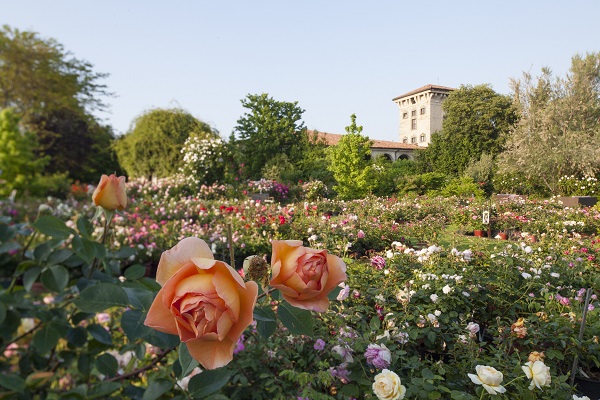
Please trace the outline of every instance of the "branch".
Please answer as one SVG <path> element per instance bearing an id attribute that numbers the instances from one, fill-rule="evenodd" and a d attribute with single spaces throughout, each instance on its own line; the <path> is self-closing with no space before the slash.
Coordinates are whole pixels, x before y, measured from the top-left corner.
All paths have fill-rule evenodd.
<path id="1" fill-rule="evenodd" d="M 159 354 L 157 356 L 152 362 L 144 367 L 135 370 L 129 373 L 121 375 L 116 376 L 103 381 L 104 382 L 110 382 L 122 380 L 132 377 L 136 376 L 146 371 L 152 369 L 156 365 L 170 353 L 175 349 L 173 347 L 168 349 L 164 350 Z"/>

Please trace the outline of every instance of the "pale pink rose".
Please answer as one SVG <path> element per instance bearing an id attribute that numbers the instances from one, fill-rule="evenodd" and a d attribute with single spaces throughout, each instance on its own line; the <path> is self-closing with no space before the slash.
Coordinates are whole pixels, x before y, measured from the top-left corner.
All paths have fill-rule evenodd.
<path id="1" fill-rule="evenodd" d="M 272 268 L 271 286 L 281 291 L 285 300 L 295 307 L 320 312 L 327 310 L 329 303 L 328 294 L 338 285 L 346 280 L 346 265 L 339 257 L 329 254 L 324 250 L 317 250 L 303 246 L 302 241 L 292 240 L 273 240 L 272 245 L 273 250 L 271 262 Z"/>
<path id="2" fill-rule="evenodd" d="M 205 369 L 214 369 L 227 365 L 232 359 L 235 346 L 243 332 L 253 322 L 253 312 L 259 288 L 255 282 L 244 282 L 238 272 L 224 262 L 215 260 L 208 246 L 203 240 L 191 237 L 182 240 L 178 245 L 162 254 L 157 271 L 157 282 L 162 285 L 148 313 L 145 324 L 159 331 L 179 336 L 182 342 L 186 343 L 190 353 Z"/>

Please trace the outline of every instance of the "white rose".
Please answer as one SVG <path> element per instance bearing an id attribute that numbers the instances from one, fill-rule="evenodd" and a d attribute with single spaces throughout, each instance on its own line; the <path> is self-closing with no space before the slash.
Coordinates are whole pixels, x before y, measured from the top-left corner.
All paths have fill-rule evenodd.
<path id="1" fill-rule="evenodd" d="M 551 382 L 550 368 L 543 363 L 544 362 L 538 360 L 533 363 L 530 361 L 525 364 L 522 369 L 526 375 L 531 381 L 529 388 L 531 391 L 535 386 L 540 389 L 543 386 L 549 386 Z"/>
<path id="2" fill-rule="evenodd" d="M 372 387 L 373 391 L 379 400 L 400 400 L 405 397 L 406 389 L 401 383 L 399 376 L 395 373 L 383 368 L 382 372 L 376 375 Z"/>
<path id="3" fill-rule="evenodd" d="M 580 397 L 576 395 L 573 395 L 573 400 L 590 400 L 590 398 L 588 396 L 584 396 Z"/>
<path id="4" fill-rule="evenodd" d="M 493 395 L 506 392 L 506 389 L 500 385 L 503 379 L 503 374 L 492 367 L 487 366 L 477 365 L 476 370 L 477 375 L 473 374 L 467 374 L 473 383 L 483 386 L 489 394 Z"/>

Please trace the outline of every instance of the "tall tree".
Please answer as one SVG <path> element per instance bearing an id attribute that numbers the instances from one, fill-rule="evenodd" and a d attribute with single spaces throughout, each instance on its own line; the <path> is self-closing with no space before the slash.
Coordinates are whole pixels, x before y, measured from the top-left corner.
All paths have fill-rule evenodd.
<path id="1" fill-rule="evenodd" d="M 352 199 L 361 198 L 370 192 L 371 156 L 371 142 L 368 137 L 361 135 L 363 127 L 356 124 L 356 114 L 351 114 L 351 124 L 345 128 L 346 132 L 339 141 L 338 144 L 329 149 L 329 159 L 330 163 L 329 167 L 337 184 L 334 188 L 341 199 Z"/>
<path id="2" fill-rule="evenodd" d="M 260 95 L 248 94 L 246 98 L 241 100 L 243 107 L 248 110 L 237 122 L 234 132 L 238 134 L 239 140 L 232 134 L 231 141 L 238 143 L 238 163 L 243 164 L 246 177 L 257 179 L 261 177 L 261 170 L 271 158 L 278 154 L 285 154 L 290 163 L 294 163 L 301 158 L 303 147 L 307 142 L 306 137 L 306 129 L 302 120 L 303 109 L 299 107 L 297 102 L 289 102 L 277 101 L 264 93 Z"/>
<path id="3" fill-rule="evenodd" d="M 600 53 L 592 53 L 585 56 L 573 56 L 570 70 L 564 79 L 554 77 L 549 68 L 543 68 L 540 76 L 534 78 L 528 73 L 524 73 L 522 78 L 511 80 L 515 102 L 520 113 L 520 120 L 511 133 L 507 145 L 507 149 L 498 159 L 500 173 L 519 173 L 527 178 L 543 185 L 551 193 L 557 193 L 558 181 L 563 175 L 594 175 L 600 173 Z"/>
<path id="4" fill-rule="evenodd" d="M 47 172 L 67 171 L 71 178 L 87 181 L 96 181 L 98 172 L 106 173 L 118 169 L 110 149 L 110 143 L 113 139 L 110 129 L 101 126 L 91 112 L 107 108 L 102 99 L 109 94 L 101 80 L 108 75 L 94 72 L 91 63 L 76 58 L 53 39 L 41 39 L 36 32 L 22 31 L 5 26 L 0 29 L 0 109 L 10 107 L 21 115 L 20 125 L 37 135 L 39 147 L 35 149 L 38 157 L 49 155 L 51 159 Z"/>
<path id="5" fill-rule="evenodd" d="M 495 93 L 488 84 L 475 86 L 463 85 L 458 90 L 451 92 L 443 105 L 445 115 L 441 131 L 432 136 L 432 140 L 428 148 L 419 154 L 418 159 L 421 165 L 426 164 L 420 169 L 444 173 L 451 175 L 461 175 L 469 163 L 478 160 L 484 152 L 495 156 L 503 150 L 507 134 L 509 130 L 516 120 L 516 112 L 509 97 Z"/>
<path id="6" fill-rule="evenodd" d="M 187 112 L 180 109 L 153 109 L 145 112 L 134 121 L 132 130 L 115 142 L 115 148 L 120 163 L 130 177 L 166 177 L 176 174 L 182 165 L 183 155 L 181 151 L 187 139 L 193 134 L 201 138 L 211 138 L 219 136 L 209 125 L 197 119 Z"/>

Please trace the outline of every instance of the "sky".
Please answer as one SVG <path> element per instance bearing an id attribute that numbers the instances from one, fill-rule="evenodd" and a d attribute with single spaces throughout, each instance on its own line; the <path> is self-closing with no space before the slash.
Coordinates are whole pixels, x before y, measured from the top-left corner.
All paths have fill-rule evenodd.
<path id="1" fill-rule="evenodd" d="M 182 108 L 217 129 L 227 139 L 245 111 L 240 102 L 249 94 L 268 93 L 274 100 L 296 102 L 304 110 L 303 121 L 308 128 L 331 133 L 344 133 L 352 114 L 357 114 L 357 123 L 371 139 L 399 141 L 399 112 L 393 98 L 430 83 L 456 88 L 462 85 L 489 84 L 497 93 L 510 95 L 510 80 L 528 72 L 538 75 L 543 67 L 549 67 L 557 77 L 567 75 L 573 55 L 600 51 L 600 1 L 511 0 L 499 1 L 358 1 L 350 0 L 258 1 L 153 1 L 12 0 L 0 5 L 0 25 L 37 32 L 43 38 L 54 38 L 77 58 L 93 63 L 94 71 L 111 74 L 103 82 L 115 96 L 105 99 L 110 112 L 97 113 L 98 117 L 118 134 L 126 134 L 137 116 L 152 108 Z"/>

